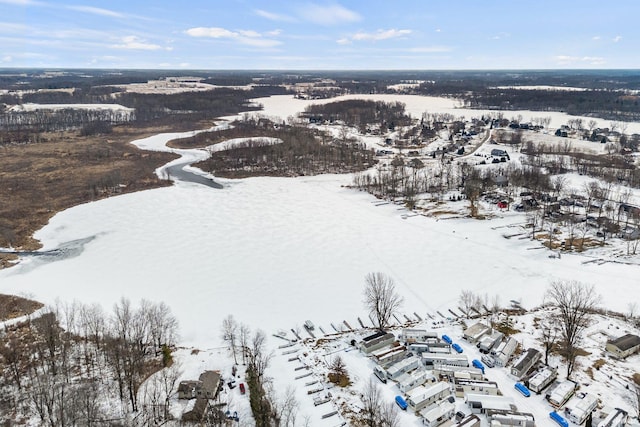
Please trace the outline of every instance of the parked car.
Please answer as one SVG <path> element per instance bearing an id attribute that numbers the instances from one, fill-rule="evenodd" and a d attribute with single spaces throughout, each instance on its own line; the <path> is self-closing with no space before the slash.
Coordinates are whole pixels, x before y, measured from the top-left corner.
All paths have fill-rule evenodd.
<path id="1" fill-rule="evenodd" d="M 244 383 L 240 383 L 239 387 L 240 393 L 244 395 L 246 392 L 246 391 Z"/>

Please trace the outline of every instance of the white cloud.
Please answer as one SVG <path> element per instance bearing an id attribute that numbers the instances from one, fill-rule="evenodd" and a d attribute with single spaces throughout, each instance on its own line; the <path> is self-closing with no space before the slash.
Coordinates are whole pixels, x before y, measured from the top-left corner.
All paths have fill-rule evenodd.
<path id="1" fill-rule="evenodd" d="M 257 15 L 269 20 L 281 22 L 294 22 L 295 18 L 292 17 L 287 15 L 274 13 L 263 10 L 257 9 L 253 11 L 257 14 Z"/>
<path id="2" fill-rule="evenodd" d="M 163 48 L 160 45 L 149 43 L 142 39 L 136 36 L 126 36 L 121 38 L 121 44 L 112 45 L 111 47 L 119 49 L 136 50 L 159 50 Z"/>
<path id="3" fill-rule="evenodd" d="M 298 9 L 299 16 L 308 21 L 322 25 L 335 25 L 360 21 L 362 18 L 358 13 L 350 10 L 338 4 L 324 5 L 311 3 L 302 5 Z"/>
<path id="4" fill-rule="evenodd" d="M 622 38 L 622 36 L 617 35 L 617 36 L 613 38 L 613 42 L 615 43 L 619 42 Z"/>
<path id="5" fill-rule="evenodd" d="M 584 56 L 582 57 L 566 55 L 559 55 L 555 57 L 558 64 L 559 65 L 586 64 L 593 65 L 603 65 L 607 62 L 602 57 Z"/>
<path id="6" fill-rule="evenodd" d="M 230 38 L 237 37 L 238 34 L 223 28 L 215 27 L 197 27 L 186 30 L 186 34 L 187 34 L 193 37 L 199 37 L 222 38 Z"/>
<path id="7" fill-rule="evenodd" d="M 2 58 L 1 62 L 6 63 L 12 62 L 13 58 L 11 57 L 13 56 L 7 55 L 3 57 Z"/>
<path id="8" fill-rule="evenodd" d="M 442 46 L 428 46 L 426 47 L 418 47 L 405 49 L 409 52 L 416 53 L 435 53 L 450 52 L 452 49 L 448 47 Z"/>
<path id="9" fill-rule="evenodd" d="M 224 28 L 216 27 L 196 27 L 185 30 L 185 33 L 193 37 L 221 39 L 231 40 L 245 45 L 257 47 L 274 47 L 280 45 L 281 41 L 265 38 L 264 38 L 262 34 L 253 30 L 240 30 L 232 31 Z"/>
<path id="10" fill-rule="evenodd" d="M 40 6 L 45 5 L 45 4 L 39 1 L 29 0 L 0 0 L 0 3 L 5 4 L 9 4 L 27 6 L 32 5 L 36 6 Z"/>
<path id="11" fill-rule="evenodd" d="M 66 8 L 72 10 L 91 14 L 110 17 L 118 18 L 122 18 L 126 15 L 121 14 L 121 13 L 106 9 L 96 7 L 79 5 L 77 6 L 66 6 Z"/>
<path id="12" fill-rule="evenodd" d="M 391 39 L 403 37 L 409 35 L 413 31 L 405 29 L 400 30 L 396 29 L 390 29 L 386 30 L 379 30 L 375 32 L 359 32 L 347 37 L 340 38 L 336 42 L 342 45 L 350 44 L 354 41 L 372 41 L 372 42 Z"/>
<path id="13" fill-rule="evenodd" d="M 354 40 L 367 40 L 376 41 L 389 39 L 401 37 L 406 35 L 411 34 L 411 30 L 402 30 L 391 29 L 387 30 L 378 30 L 377 32 L 373 33 L 360 32 L 353 35 L 352 38 Z"/>
<path id="14" fill-rule="evenodd" d="M 30 30 L 30 29 L 27 25 L 16 23 L 4 22 L 0 22 L 0 33 L 19 33 Z"/>
<path id="15" fill-rule="evenodd" d="M 597 41 L 601 39 L 601 37 L 599 36 L 595 36 L 591 38 L 593 39 L 591 40 Z"/>

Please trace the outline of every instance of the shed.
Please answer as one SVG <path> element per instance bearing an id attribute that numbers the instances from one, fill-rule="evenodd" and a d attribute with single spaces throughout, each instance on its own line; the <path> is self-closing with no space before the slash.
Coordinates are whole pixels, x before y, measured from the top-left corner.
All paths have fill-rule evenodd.
<path id="1" fill-rule="evenodd" d="M 626 334 L 618 338 L 607 342 L 606 347 L 606 351 L 616 358 L 625 358 L 640 351 L 640 338 L 636 335 L 630 334 Z"/>

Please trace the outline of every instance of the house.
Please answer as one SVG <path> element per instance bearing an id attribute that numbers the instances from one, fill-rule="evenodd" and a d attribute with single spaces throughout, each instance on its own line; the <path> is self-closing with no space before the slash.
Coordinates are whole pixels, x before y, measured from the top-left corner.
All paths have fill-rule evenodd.
<path id="1" fill-rule="evenodd" d="M 509 157 L 507 151 L 502 149 L 492 149 L 491 152 L 491 156 L 494 157 Z"/>
<path id="2" fill-rule="evenodd" d="M 618 358 L 623 359 L 627 357 L 640 351 L 640 338 L 636 335 L 630 334 L 626 334 L 618 338 L 607 342 L 605 350 L 614 357 Z"/>
<path id="3" fill-rule="evenodd" d="M 493 426 L 504 426 L 535 427 L 535 418 L 531 413 L 527 413 L 510 410 L 487 410 L 486 414 L 490 425 Z"/>
<path id="4" fill-rule="evenodd" d="M 389 345 L 395 342 L 395 336 L 390 333 L 381 331 L 374 334 L 366 337 L 360 342 L 359 347 L 362 352 L 368 355 L 376 350 L 380 349 Z"/>
<path id="5" fill-rule="evenodd" d="M 181 420 L 188 422 L 199 422 L 203 421 L 207 410 L 209 405 L 209 399 L 200 397 L 195 399 L 192 404 L 187 405 L 182 415 Z"/>
<path id="6" fill-rule="evenodd" d="M 491 332 L 491 328 L 483 323 L 477 323 L 467 328 L 463 333 L 463 338 L 469 342 L 474 343 L 476 342 L 485 335 Z"/>
<path id="7" fill-rule="evenodd" d="M 511 375 L 515 376 L 518 380 L 519 379 L 523 378 L 532 367 L 541 359 L 542 355 L 538 350 L 531 348 L 522 354 L 514 363 L 510 371 Z"/>
<path id="8" fill-rule="evenodd" d="M 199 380 L 189 380 L 181 381 L 178 386 L 178 399 L 196 399 L 200 398 L 209 399 L 215 399 L 220 389 L 221 383 L 221 376 L 219 371 L 205 371 L 200 375 Z"/>
<path id="9" fill-rule="evenodd" d="M 191 380 L 188 380 L 179 382 L 178 391 L 178 399 L 195 399 L 197 396 L 197 389 L 201 387 L 201 383 L 199 381 Z"/>

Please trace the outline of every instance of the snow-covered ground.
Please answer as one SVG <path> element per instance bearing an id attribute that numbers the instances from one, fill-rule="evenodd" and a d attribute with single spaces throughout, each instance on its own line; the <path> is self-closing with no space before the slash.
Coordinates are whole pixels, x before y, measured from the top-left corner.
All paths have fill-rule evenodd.
<path id="1" fill-rule="evenodd" d="M 500 114 L 508 119 L 521 116 L 524 122 L 530 121 L 534 118 L 551 117 L 549 128 L 554 130 L 562 125 L 566 125 L 569 119 L 582 119 L 584 124 L 595 119 L 597 127 L 610 127 L 613 121 L 584 116 L 574 116 L 559 112 L 522 110 L 502 111 L 462 108 L 460 101 L 448 98 L 412 95 L 384 94 L 363 95 L 355 94 L 320 100 L 307 100 L 297 99 L 290 95 L 278 95 L 266 98 L 259 98 L 251 100 L 264 105 L 264 111 L 256 113 L 264 115 L 285 118 L 295 115 L 299 112 L 303 111 L 306 106 L 312 104 L 321 104 L 352 99 L 365 99 L 405 103 L 407 113 L 416 118 L 420 118 L 424 112 L 432 113 L 444 113 L 451 114 L 455 117 L 464 117 L 468 119 L 475 117 L 488 116 L 496 116 Z M 640 133 L 640 122 L 627 122 L 626 134 Z"/>
<path id="2" fill-rule="evenodd" d="M 8 109 L 13 112 L 28 112 L 40 110 L 57 110 L 68 109 L 91 110 L 105 110 L 118 111 L 133 112 L 135 109 L 116 104 L 48 104 L 26 103 L 12 106 Z"/>
<path id="3" fill-rule="evenodd" d="M 357 317 L 368 318 L 362 303 L 365 274 L 380 271 L 392 276 L 405 300 L 403 312 L 422 316 L 456 307 L 461 290 L 470 290 L 480 294 L 499 295 L 502 302 L 518 299 L 526 309 L 539 305 L 550 280 L 577 280 L 592 284 L 602 296 L 601 305 L 617 311 L 626 311 L 630 295 L 637 295 L 637 267 L 629 265 L 585 263 L 585 256 L 570 254 L 554 259 L 537 243 L 521 237 L 504 238 L 524 222 L 523 214 L 496 211 L 496 218 L 489 221 L 462 219 L 448 220 L 409 215 L 403 207 L 382 203 L 370 195 L 347 188 L 352 178 L 349 174 L 294 178 L 254 178 L 239 180 L 216 179 L 224 186 L 219 190 L 195 184 L 178 182 L 176 186 L 120 196 L 74 207 L 58 214 L 36 236 L 48 250 L 70 241 L 94 236 L 80 256 L 34 266 L 32 260 L 0 273 L 0 292 L 28 295 L 47 304 L 59 299 L 101 303 L 108 309 L 123 295 L 134 301 L 144 298 L 168 303 L 181 324 L 181 346 L 204 350 L 193 356 L 188 349 L 178 355 L 192 376 L 196 366 L 225 369 L 230 361 L 219 352 L 222 319 L 232 313 L 238 321 L 267 332 L 272 349 L 283 343 L 270 335 L 279 330 L 299 329 L 307 318 L 330 333 L 332 323 L 357 325 Z M 456 109 L 456 101 L 437 98 L 377 95 L 376 99 L 402 101 L 414 117 L 426 111 L 478 117 L 481 111 Z M 284 117 L 300 112 L 309 102 L 284 96 L 261 99 L 266 115 Z M 297 384 L 291 362 L 279 354 L 268 374 L 275 377 L 277 385 Z M 163 134 L 134 142 L 143 149 L 161 149 L 168 140 L 189 134 Z M 347 355 L 347 364 L 360 379 L 370 375 L 370 361 Z M 336 425 L 335 418 L 320 422 L 323 406 L 316 408 L 307 402 L 313 426 Z M 553 116 L 559 127 L 569 117 L 561 114 L 529 112 L 532 117 Z M 551 425 L 536 406 L 530 406 L 543 426 Z M 202 158 L 193 150 L 171 150 L 194 159 Z M 416 419 L 406 418 L 407 425 L 415 425 Z"/>

